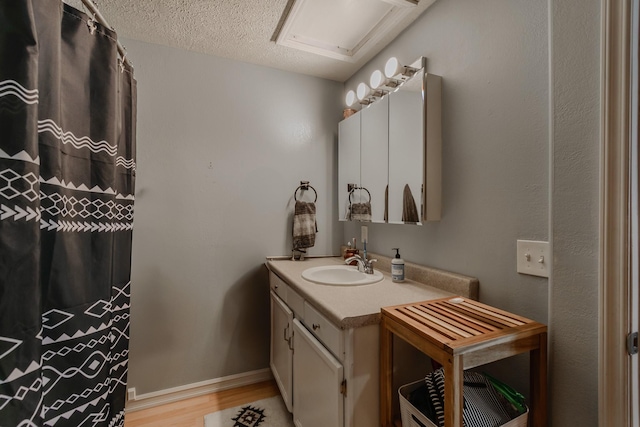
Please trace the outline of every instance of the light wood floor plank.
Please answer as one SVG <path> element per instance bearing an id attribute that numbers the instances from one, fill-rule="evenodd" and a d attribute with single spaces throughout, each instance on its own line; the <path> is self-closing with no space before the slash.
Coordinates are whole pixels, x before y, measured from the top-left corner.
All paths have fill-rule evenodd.
<path id="1" fill-rule="evenodd" d="M 203 427 L 203 419 L 206 414 L 277 395 L 279 391 L 274 381 L 268 381 L 260 383 L 209 394 L 129 413 L 125 414 L 125 427 Z"/>

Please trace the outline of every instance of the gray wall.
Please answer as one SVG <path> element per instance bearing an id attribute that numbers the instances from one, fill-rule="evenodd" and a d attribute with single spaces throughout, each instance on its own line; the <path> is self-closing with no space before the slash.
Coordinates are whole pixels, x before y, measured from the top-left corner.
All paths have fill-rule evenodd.
<path id="1" fill-rule="evenodd" d="M 300 180 L 310 180 L 318 193 L 318 233 L 314 254 L 332 253 L 342 234 L 337 222 L 336 187 L 336 145 L 342 84 L 319 79 L 125 39 L 138 83 L 137 180 L 133 253 L 130 362 L 128 386 L 146 393 L 268 367 L 269 313 L 267 274 L 263 264 L 267 255 L 290 254 L 292 199 Z"/>
<path id="2" fill-rule="evenodd" d="M 552 5 L 553 36 L 552 41 L 552 110 L 553 124 L 551 130 L 552 164 L 551 231 L 554 256 L 554 264 L 549 303 L 550 345 L 550 391 L 553 426 L 598 426 L 598 308 L 599 216 L 600 70 L 600 0 L 553 0 Z"/>
<path id="3" fill-rule="evenodd" d="M 550 384 L 551 424 L 555 426 L 597 426 L 597 274 L 598 202 L 599 70 L 600 5 L 597 0 L 548 1 L 538 0 L 439 0 L 406 31 L 346 83 L 344 92 L 367 80 L 374 69 L 383 67 L 388 57 L 395 56 L 408 64 L 421 55 L 427 57 L 427 71 L 443 76 L 443 220 L 422 226 L 375 224 L 369 226 L 369 250 L 391 256 L 391 247 L 400 247 L 404 259 L 480 278 L 480 300 L 550 325 Z M 518 239 L 549 240 L 553 246 L 554 270 L 551 280 L 516 273 L 516 243 Z M 487 368 L 525 392 L 528 388 L 528 358 L 520 357 Z M 359 224 L 345 223 L 343 240 L 360 236 Z"/>

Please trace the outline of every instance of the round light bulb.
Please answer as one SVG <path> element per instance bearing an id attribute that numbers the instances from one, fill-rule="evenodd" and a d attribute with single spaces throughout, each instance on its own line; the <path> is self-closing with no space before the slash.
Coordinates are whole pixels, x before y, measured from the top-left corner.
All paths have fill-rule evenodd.
<path id="1" fill-rule="evenodd" d="M 376 89 L 380 87 L 383 83 L 384 79 L 383 73 L 379 70 L 375 70 L 372 74 L 370 80 L 370 85 L 372 89 Z"/>
<path id="2" fill-rule="evenodd" d="M 362 82 L 357 87 L 357 98 L 361 101 L 366 98 L 369 94 L 370 92 L 370 88 L 366 84 Z"/>
<path id="3" fill-rule="evenodd" d="M 347 106 L 350 107 L 355 103 L 356 99 L 356 94 L 353 90 L 349 90 L 346 95 L 345 100 Z"/>
<path id="4" fill-rule="evenodd" d="M 391 57 L 387 62 L 385 66 L 385 73 L 386 77 L 390 78 L 398 74 L 400 66 L 398 59 L 395 57 Z"/>

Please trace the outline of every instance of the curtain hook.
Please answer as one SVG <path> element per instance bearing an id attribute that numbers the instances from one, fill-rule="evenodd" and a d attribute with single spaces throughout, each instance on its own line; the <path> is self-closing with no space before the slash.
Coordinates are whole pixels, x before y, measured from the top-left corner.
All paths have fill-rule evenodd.
<path id="1" fill-rule="evenodd" d="M 93 17 L 94 18 L 89 18 L 88 22 L 87 20 L 87 25 L 91 34 L 93 35 L 95 32 L 97 28 L 96 19 L 95 20 L 96 16 L 94 12 Z"/>
<path id="2" fill-rule="evenodd" d="M 120 68 L 121 73 L 124 73 L 125 69 L 125 63 L 127 52 L 123 45 L 123 51 L 122 58 L 119 58 L 118 60 Z"/>

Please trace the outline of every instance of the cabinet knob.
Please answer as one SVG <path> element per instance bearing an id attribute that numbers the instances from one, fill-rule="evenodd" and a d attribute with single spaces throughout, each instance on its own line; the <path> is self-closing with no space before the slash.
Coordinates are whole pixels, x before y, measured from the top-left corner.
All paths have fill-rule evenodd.
<path id="1" fill-rule="evenodd" d="M 320 325 L 318 324 L 314 324 L 316 323 L 312 324 L 312 327 L 314 331 L 320 328 Z"/>

